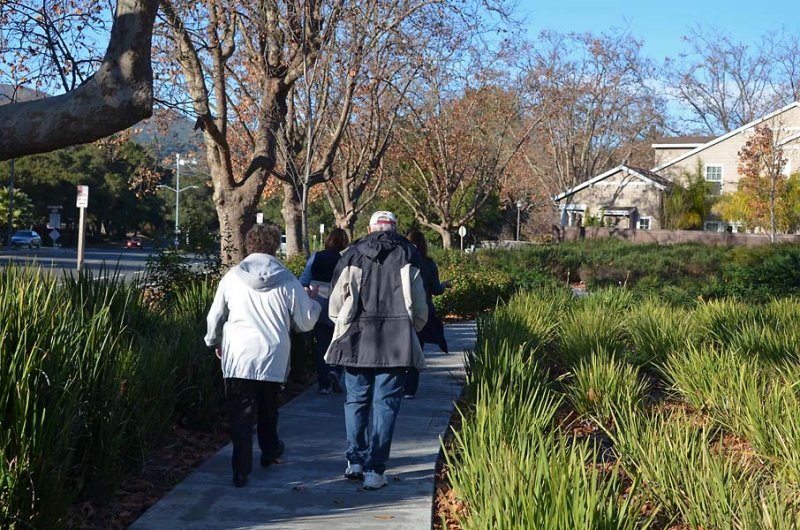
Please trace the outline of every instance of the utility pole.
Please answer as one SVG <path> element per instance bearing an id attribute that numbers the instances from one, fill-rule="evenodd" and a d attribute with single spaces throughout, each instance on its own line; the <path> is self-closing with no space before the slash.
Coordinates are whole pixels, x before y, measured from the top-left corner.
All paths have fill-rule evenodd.
<path id="1" fill-rule="evenodd" d="M 180 202 L 180 193 L 188 189 L 199 188 L 195 185 L 190 185 L 183 188 L 180 187 L 180 165 L 187 163 L 197 163 L 192 159 L 181 159 L 180 154 L 176 153 L 176 187 L 174 188 L 168 185 L 158 185 L 157 188 L 165 188 L 174 192 L 176 196 L 174 234 L 174 243 L 176 250 L 179 244 L 179 234 L 180 226 L 179 222 Z"/>
<path id="2" fill-rule="evenodd" d="M 9 248 L 11 245 L 11 238 L 13 234 L 13 219 L 14 197 L 15 175 L 15 161 L 12 157 L 10 161 L 10 173 L 8 191 L 9 200 L 7 222 L 7 238 L 6 243 Z"/>

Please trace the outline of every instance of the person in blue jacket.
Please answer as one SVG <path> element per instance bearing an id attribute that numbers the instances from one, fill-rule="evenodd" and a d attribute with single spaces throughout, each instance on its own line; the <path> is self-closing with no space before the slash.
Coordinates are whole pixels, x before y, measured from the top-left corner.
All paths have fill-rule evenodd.
<path id="1" fill-rule="evenodd" d="M 407 235 L 407 239 L 416 247 L 422 258 L 421 274 L 425 288 L 426 298 L 428 309 L 428 319 L 424 328 L 417 335 L 423 349 L 425 343 L 437 344 L 444 353 L 448 353 L 448 345 L 444 333 L 443 323 L 438 316 L 432 301 L 433 295 L 441 295 L 450 285 L 449 281 L 440 282 L 437 264 L 427 255 L 427 242 L 423 233 L 418 230 L 413 230 Z M 407 370 L 404 387 L 404 399 L 411 399 L 415 397 L 419 383 L 419 371 L 412 367 Z"/>
<path id="2" fill-rule="evenodd" d="M 349 245 L 349 238 L 346 232 L 340 228 L 334 228 L 325 240 L 325 249 L 312 254 L 307 262 L 304 270 L 299 279 L 302 285 L 316 291 L 318 297 L 317 301 L 322 305 L 322 313 L 314 329 L 314 333 L 316 341 L 315 360 L 318 378 L 318 390 L 320 394 L 327 395 L 332 392 L 339 393 L 343 391 L 341 383 L 341 368 L 329 366 L 323 359 L 332 339 L 335 324 L 328 317 L 328 300 L 330 296 L 330 283 L 341 252 Z"/>

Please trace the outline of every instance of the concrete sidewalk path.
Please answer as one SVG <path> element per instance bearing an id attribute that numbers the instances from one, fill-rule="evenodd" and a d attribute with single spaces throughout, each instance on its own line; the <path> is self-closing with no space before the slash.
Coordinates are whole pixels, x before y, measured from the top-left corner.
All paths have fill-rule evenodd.
<path id="1" fill-rule="evenodd" d="M 232 447 L 228 445 L 191 474 L 133 524 L 134 530 L 195 529 L 309 529 L 342 530 L 366 529 L 419 530 L 431 528 L 434 470 L 440 447 L 439 437 L 445 432 L 456 399 L 460 394 L 464 377 L 463 350 L 473 348 L 475 338 L 474 322 L 445 326 L 451 355 L 427 351 L 428 369 L 422 373 L 417 398 L 402 403 L 395 430 L 387 472 L 388 486 L 378 491 L 363 491 L 361 483 L 344 479 L 346 442 L 343 415 L 344 395 L 318 395 L 315 386 L 280 409 L 279 433 L 287 448 L 280 462 L 265 470 L 258 466 L 259 448 L 254 439 L 254 469 L 245 488 L 233 488 L 230 462 Z"/>

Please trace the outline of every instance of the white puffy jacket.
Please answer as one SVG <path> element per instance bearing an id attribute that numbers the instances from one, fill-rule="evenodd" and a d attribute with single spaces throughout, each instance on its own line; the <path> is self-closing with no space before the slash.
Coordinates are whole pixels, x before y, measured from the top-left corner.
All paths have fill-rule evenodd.
<path id="1" fill-rule="evenodd" d="M 223 377 L 228 378 L 239 378 L 283 383 L 287 379 L 290 367 L 290 328 L 302 331 L 312 330 L 321 310 L 320 305 L 309 297 L 297 278 L 276 258 L 267 254 L 251 254 L 238 265 L 227 272 L 221 280 L 207 318 L 207 333 L 204 339 L 208 346 L 221 346 Z"/>

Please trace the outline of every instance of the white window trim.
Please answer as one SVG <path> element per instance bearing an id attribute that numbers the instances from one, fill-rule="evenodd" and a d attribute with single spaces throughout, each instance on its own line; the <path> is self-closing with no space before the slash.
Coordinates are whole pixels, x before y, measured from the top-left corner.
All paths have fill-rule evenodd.
<path id="1" fill-rule="evenodd" d="M 724 177 L 724 166 L 721 164 L 706 164 L 704 167 L 704 180 L 711 182 L 718 182 L 722 184 Z M 719 181 L 713 180 L 708 179 L 708 168 L 715 167 L 720 168 L 720 177 Z"/>
<path id="2" fill-rule="evenodd" d="M 640 216 L 637 222 L 637 229 L 647 230 L 651 230 L 652 228 L 652 217 L 650 216 Z M 648 227 L 646 228 L 641 228 L 639 223 L 643 220 L 647 220 L 648 222 Z"/>

